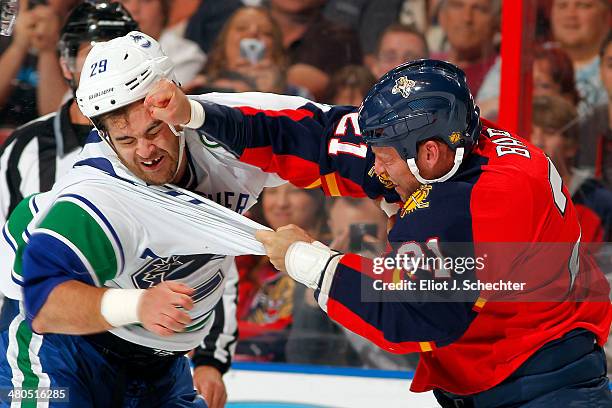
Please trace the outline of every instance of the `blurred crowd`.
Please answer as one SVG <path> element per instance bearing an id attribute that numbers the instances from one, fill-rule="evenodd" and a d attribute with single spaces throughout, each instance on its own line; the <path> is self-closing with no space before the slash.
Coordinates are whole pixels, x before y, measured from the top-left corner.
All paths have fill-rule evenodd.
<path id="1" fill-rule="evenodd" d="M 140 30 L 157 39 L 177 67 L 177 78 L 188 93 L 261 91 L 303 96 L 323 103 L 357 105 L 379 77 L 392 68 L 407 61 L 429 57 L 451 61 L 464 70 L 482 116 L 493 121 L 498 117 L 501 75 L 501 0 L 118 0 L 138 24 Z M 612 80 L 612 6 L 610 0 L 539 0 L 534 31 L 532 133 L 525 136 L 544 150 L 555 163 L 580 213 L 583 242 L 604 243 L 612 239 Z M 415 367 L 414 357 L 389 355 L 330 322 L 314 302 L 311 292 L 274 269 L 266 257 L 248 256 L 236 259 L 240 275 L 238 310 L 240 335 L 236 360 L 334 364 L 390 369 Z M 80 48 L 75 62 L 58 51 L 58 43 L 68 15 L 80 0 L 23 0 L 12 37 L 0 37 L 0 142 L 10 137 L 15 128 L 69 104 L 85 58 Z M 303 190 L 287 185 L 266 190 L 250 216 L 274 229 L 293 222 L 336 250 L 375 254 L 384 247 L 387 218 L 375 202 L 342 198 L 325 199 L 318 190 Z M 85 118 L 75 114 L 70 117 L 74 125 L 87 126 Z M 6 163 L 0 163 L 4 178 Z"/>

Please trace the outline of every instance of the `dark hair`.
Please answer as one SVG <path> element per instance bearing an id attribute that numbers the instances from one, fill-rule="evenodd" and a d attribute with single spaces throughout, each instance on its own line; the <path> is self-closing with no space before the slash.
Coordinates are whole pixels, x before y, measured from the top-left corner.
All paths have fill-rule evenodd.
<path id="1" fill-rule="evenodd" d="M 357 90 L 362 94 L 362 98 L 366 95 L 372 86 L 376 83 L 376 79 L 368 69 L 362 66 L 356 65 L 349 65 L 342 68 L 333 75 L 330 82 L 327 100 L 331 102 L 335 97 L 339 91 L 345 88 L 349 88 Z"/>
<path id="2" fill-rule="evenodd" d="M 399 23 L 393 23 L 383 30 L 379 36 L 375 51 L 377 55 L 380 50 L 380 47 L 382 43 L 383 38 L 389 33 L 405 33 L 414 35 L 420 39 L 424 47 L 426 53 L 425 57 L 429 57 L 429 49 L 427 41 L 424 35 L 417 27 L 410 25 L 406 25 Z"/>
<path id="3" fill-rule="evenodd" d="M 569 96 L 575 105 L 579 103 L 580 97 L 576 87 L 574 67 L 571 59 L 565 51 L 557 45 L 553 43 L 544 43 L 535 47 L 534 54 L 534 60 L 546 60 L 549 64 L 551 75 L 555 83 L 559 84 L 561 94 Z"/>
<path id="4" fill-rule="evenodd" d="M 578 142 L 578 117 L 576 109 L 573 105 L 564 98 L 552 95 L 534 97 L 533 101 L 532 118 L 533 125 L 541 128 L 548 129 L 558 132 L 565 138 L 574 143 Z"/>

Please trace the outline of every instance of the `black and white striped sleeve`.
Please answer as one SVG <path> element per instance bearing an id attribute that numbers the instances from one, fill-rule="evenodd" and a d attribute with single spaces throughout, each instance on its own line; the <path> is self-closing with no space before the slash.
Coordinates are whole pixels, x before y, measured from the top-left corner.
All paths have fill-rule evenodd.
<path id="1" fill-rule="evenodd" d="M 238 272 L 234 261 L 231 266 L 227 271 L 224 294 L 214 310 L 214 321 L 211 330 L 204 338 L 199 347 L 195 349 L 192 359 L 194 366 L 212 366 L 216 368 L 223 374 L 229 370 L 236 346 L 238 336 L 237 311 L 238 285 Z"/>
<path id="2" fill-rule="evenodd" d="M 16 129 L 0 149 L 0 222 L 4 223 L 12 211 L 24 197 L 36 193 L 49 190 L 55 181 L 56 169 L 56 143 L 52 124 L 52 120 L 55 114 L 49 114 Z"/>

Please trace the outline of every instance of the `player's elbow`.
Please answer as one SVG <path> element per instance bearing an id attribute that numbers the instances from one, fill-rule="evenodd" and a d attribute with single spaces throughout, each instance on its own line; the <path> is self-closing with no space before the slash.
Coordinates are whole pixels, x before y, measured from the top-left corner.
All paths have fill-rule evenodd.
<path id="1" fill-rule="evenodd" d="M 32 320 L 31 327 L 32 325 L 32 329 L 35 333 L 42 334 L 49 333 L 51 329 L 50 326 L 48 319 L 46 319 L 42 313 L 38 313 L 36 317 Z"/>

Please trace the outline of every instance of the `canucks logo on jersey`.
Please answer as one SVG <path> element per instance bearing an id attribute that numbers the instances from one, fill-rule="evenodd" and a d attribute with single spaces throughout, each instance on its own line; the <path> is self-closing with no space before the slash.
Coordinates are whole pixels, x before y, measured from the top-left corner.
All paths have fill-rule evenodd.
<path id="1" fill-rule="evenodd" d="M 225 255 L 209 254 L 173 255 L 168 257 L 162 258 L 155 255 L 151 250 L 147 249 L 143 254 L 144 258 L 149 257 L 153 258 L 141 267 L 137 272 L 132 275 L 132 280 L 135 287 L 142 289 L 147 289 L 156 285 L 163 281 L 186 279 L 212 261 L 225 259 Z M 197 302 L 203 299 L 216 290 L 223 283 L 224 275 L 220 269 L 208 279 L 199 285 L 194 287 L 195 291 L 192 297 L 193 301 Z"/>

